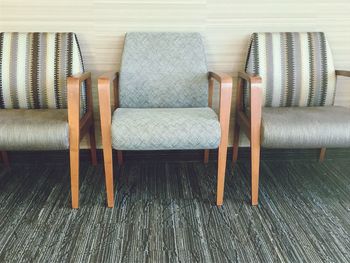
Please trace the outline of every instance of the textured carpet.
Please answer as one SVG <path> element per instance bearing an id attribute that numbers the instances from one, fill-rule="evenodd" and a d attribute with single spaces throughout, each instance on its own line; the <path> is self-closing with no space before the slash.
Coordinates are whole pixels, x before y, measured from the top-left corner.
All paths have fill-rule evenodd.
<path id="1" fill-rule="evenodd" d="M 260 200 L 259 207 L 251 207 L 249 203 L 250 196 L 249 161 L 240 160 L 233 173 L 230 162 L 227 171 L 224 206 L 219 208 L 214 205 L 216 186 L 216 162 L 205 165 L 200 162 L 158 161 L 127 161 L 123 167 L 115 169 L 116 191 L 115 209 L 106 208 L 102 165 L 93 168 L 88 162 L 83 161 L 81 167 L 80 210 L 70 210 L 69 173 L 66 158 L 36 159 L 13 157 L 12 170 L 7 170 L 0 166 L 0 262 L 284 262 L 350 262 L 350 158 L 333 151 L 333 156 L 344 158 L 329 159 L 320 165 L 311 153 L 305 159 L 301 155 L 289 154 L 286 161 L 277 154 L 275 158 L 265 158 L 261 165 Z"/>

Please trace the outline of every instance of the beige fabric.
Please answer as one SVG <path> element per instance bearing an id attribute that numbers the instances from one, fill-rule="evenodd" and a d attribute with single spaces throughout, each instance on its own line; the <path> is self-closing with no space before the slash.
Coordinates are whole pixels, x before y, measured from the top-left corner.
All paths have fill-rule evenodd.
<path id="1" fill-rule="evenodd" d="M 84 72 L 84 67 L 81 53 L 77 37 L 74 33 L 40 32 L 31 33 L 31 32 L 8 32 L 0 34 L 0 109 L 67 109 L 67 87 L 66 82 L 68 77 L 72 75 Z M 84 81 L 81 88 L 81 103 L 80 107 L 82 116 L 86 111 L 86 86 Z"/>
<path id="2" fill-rule="evenodd" d="M 63 109 L 28 110 L 16 109 L 6 109 L 0 110 L 0 150 L 60 150 L 69 148 L 69 134 L 67 110 Z"/>
<path id="3" fill-rule="evenodd" d="M 261 143 L 263 147 L 272 148 L 310 148 L 333 147 L 350 147 L 350 108 L 335 106 L 326 106 L 322 107 L 287 107 L 275 108 L 265 107 L 262 112 L 261 139 Z"/>
<path id="4" fill-rule="evenodd" d="M 333 106 L 336 86 L 336 79 L 331 50 L 324 33 L 320 32 L 276 32 L 272 33 L 253 33 L 246 63 L 246 73 L 259 75 L 262 79 L 261 87 L 263 95 L 262 98 L 262 104 L 266 107 L 321 106 Z M 247 89 L 244 89 L 245 105 L 249 106 Z"/>

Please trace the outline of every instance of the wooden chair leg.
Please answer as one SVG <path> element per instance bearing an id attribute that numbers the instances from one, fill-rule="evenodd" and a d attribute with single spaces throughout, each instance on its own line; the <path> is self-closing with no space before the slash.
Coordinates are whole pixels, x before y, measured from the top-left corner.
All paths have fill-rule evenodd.
<path id="1" fill-rule="evenodd" d="M 89 137 L 90 145 L 91 161 L 92 165 L 96 166 L 97 164 L 96 146 L 95 131 L 94 126 L 92 125 L 89 130 Z"/>
<path id="2" fill-rule="evenodd" d="M 4 162 L 5 167 L 10 167 L 10 164 L 7 152 L 5 151 L 1 151 L 1 157 L 3 164 Z"/>
<path id="3" fill-rule="evenodd" d="M 122 166 L 123 164 L 123 154 L 121 150 L 117 150 L 117 155 L 118 165 Z"/>
<path id="4" fill-rule="evenodd" d="M 227 151 L 227 142 L 225 143 L 221 143 L 219 147 L 218 162 L 218 170 L 217 189 L 217 206 L 221 206 L 223 203 L 224 190 L 225 176 L 226 169 Z"/>
<path id="5" fill-rule="evenodd" d="M 259 193 L 259 181 L 260 161 L 260 144 L 255 141 L 260 141 L 252 138 L 251 145 L 251 164 L 252 176 L 251 180 L 252 188 L 252 205 L 258 205 Z M 254 136 L 260 136 L 260 132 L 259 134 L 255 134 Z"/>
<path id="6" fill-rule="evenodd" d="M 71 138 L 70 153 L 70 167 L 71 187 L 72 207 L 73 208 L 78 208 L 79 206 L 79 138 L 77 138 L 74 142 L 73 144 L 72 142 L 73 140 Z"/>
<path id="7" fill-rule="evenodd" d="M 204 164 L 207 164 L 209 161 L 209 149 L 205 149 L 204 152 Z"/>
<path id="8" fill-rule="evenodd" d="M 326 148 L 321 148 L 319 158 L 319 162 L 323 162 L 325 159 L 326 152 Z"/>
<path id="9" fill-rule="evenodd" d="M 114 207 L 114 198 L 113 170 L 112 150 L 112 147 L 104 147 L 103 150 L 104 161 L 105 175 L 106 188 L 107 196 L 107 206 L 111 208 Z"/>
<path id="10" fill-rule="evenodd" d="M 233 146 L 233 154 L 232 165 L 234 166 L 236 164 L 238 156 L 239 144 L 240 127 L 236 121 L 234 129 Z"/>

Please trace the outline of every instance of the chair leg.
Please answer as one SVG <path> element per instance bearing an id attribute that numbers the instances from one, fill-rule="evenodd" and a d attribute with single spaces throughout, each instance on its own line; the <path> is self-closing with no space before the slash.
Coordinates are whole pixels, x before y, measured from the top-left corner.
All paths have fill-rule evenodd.
<path id="1" fill-rule="evenodd" d="M 91 161 L 92 165 L 96 166 L 97 164 L 96 146 L 95 131 L 94 126 L 92 125 L 89 130 L 89 137 L 90 145 Z"/>
<path id="2" fill-rule="evenodd" d="M 236 164 L 238 156 L 239 144 L 240 127 L 236 121 L 234 129 L 233 146 L 233 154 L 232 165 L 234 166 Z"/>
<path id="3" fill-rule="evenodd" d="M 7 168 L 10 167 L 10 164 L 7 152 L 5 151 L 1 151 L 1 158 L 6 168 L 7 166 Z"/>
<path id="4" fill-rule="evenodd" d="M 251 201 L 253 206 L 259 205 L 258 204 L 259 183 L 259 179 L 260 159 L 260 144 L 259 139 L 260 133 L 258 134 L 252 134 L 251 143 L 251 188 L 252 192 L 251 196 L 252 200 Z"/>
<path id="5" fill-rule="evenodd" d="M 72 208 L 76 208 L 75 209 L 79 207 L 79 139 L 77 139 L 74 143 L 73 145 L 71 142 L 70 148 L 70 167 L 71 187 L 72 207 Z M 70 141 L 72 142 L 73 140 Z"/>
<path id="6" fill-rule="evenodd" d="M 117 155 L 118 165 L 122 166 L 123 164 L 123 154 L 121 150 L 117 150 Z"/>
<path id="7" fill-rule="evenodd" d="M 113 168 L 112 151 L 112 147 L 104 147 L 103 150 L 104 161 L 105 175 L 106 188 L 107 196 L 107 206 L 111 208 L 114 207 L 114 198 L 113 179 Z"/>
<path id="8" fill-rule="evenodd" d="M 319 162 L 323 162 L 325 159 L 326 152 L 326 148 L 321 148 L 319 158 Z"/>
<path id="9" fill-rule="evenodd" d="M 204 164 L 207 164 L 209 161 L 209 149 L 205 149 L 204 152 Z"/>
<path id="10" fill-rule="evenodd" d="M 223 203 L 224 190 L 225 176 L 226 169 L 227 151 L 227 141 L 225 145 L 225 143 L 221 143 L 219 147 L 218 162 L 218 170 L 217 189 L 217 206 L 221 206 Z"/>

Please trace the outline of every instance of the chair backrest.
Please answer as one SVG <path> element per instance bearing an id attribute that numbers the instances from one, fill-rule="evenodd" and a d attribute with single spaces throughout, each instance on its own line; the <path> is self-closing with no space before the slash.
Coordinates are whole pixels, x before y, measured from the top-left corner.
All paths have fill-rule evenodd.
<path id="1" fill-rule="evenodd" d="M 263 106 L 268 107 L 314 106 L 320 106 L 333 105 L 334 101 L 336 82 L 335 72 L 331 50 L 323 33 L 315 32 L 311 33 L 254 33 L 252 36 L 246 64 L 246 72 L 262 76 L 263 102 Z M 247 97 L 247 89 L 244 89 L 245 105 L 248 105 Z"/>
<path id="2" fill-rule="evenodd" d="M 77 38 L 74 33 L 12 33 L 0 33 L 0 108 L 13 109 L 19 108 L 24 109 L 53 109 L 58 108 L 62 109 L 67 108 L 67 91 L 66 80 L 68 76 L 83 72 L 84 68 L 81 54 Z M 82 88 L 81 104 L 85 110 L 86 100 L 85 88 Z"/>
<path id="3" fill-rule="evenodd" d="M 119 107 L 142 108 L 165 107 L 169 108 L 182 107 L 204 107 L 208 105 L 208 74 L 205 51 L 200 33 L 144 33 L 135 32 L 126 34 L 120 72 L 119 89 Z"/>

